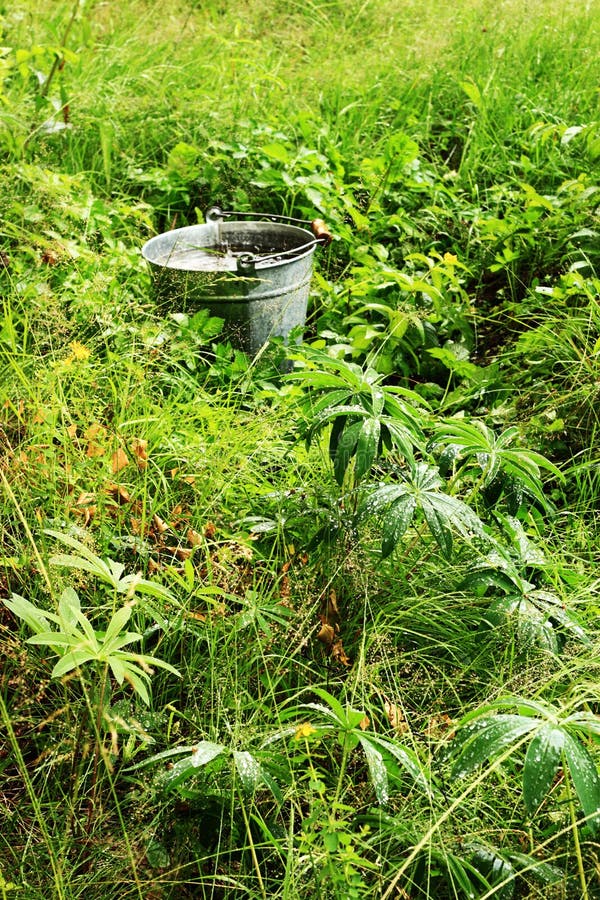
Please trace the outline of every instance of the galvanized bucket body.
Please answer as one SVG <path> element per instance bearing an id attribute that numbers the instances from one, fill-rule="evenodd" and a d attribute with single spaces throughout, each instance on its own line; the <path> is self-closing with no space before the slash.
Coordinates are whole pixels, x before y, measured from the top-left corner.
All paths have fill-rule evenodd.
<path id="1" fill-rule="evenodd" d="M 143 246 L 142 253 L 151 268 L 157 300 L 160 306 L 178 312 L 192 312 L 206 307 L 211 313 L 224 319 L 226 331 L 234 343 L 251 354 L 257 353 L 270 337 L 279 336 L 287 339 L 291 331 L 305 323 L 315 241 L 313 234 L 300 227 L 268 221 L 227 221 L 217 218 L 205 224 L 176 229 L 154 237 Z"/>

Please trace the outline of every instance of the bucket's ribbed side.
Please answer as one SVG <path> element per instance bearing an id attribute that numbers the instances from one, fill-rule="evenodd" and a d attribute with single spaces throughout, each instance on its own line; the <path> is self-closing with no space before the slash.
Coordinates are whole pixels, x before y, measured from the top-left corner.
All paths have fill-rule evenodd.
<path id="1" fill-rule="evenodd" d="M 269 289 L 258 290 L 243 299 L 233 299 L 229 298 L 219 301 L 216 297 L 203 301 L 212 314 L 224 319 L 227 331 L 234 343 L 253 355 L 272 337 L 281 337 L 287 339 L 291 331 L 305 325 L 311 274 L 311 267 L 302 278 L 282 291 L 280 286 L 273 286 Z"/>

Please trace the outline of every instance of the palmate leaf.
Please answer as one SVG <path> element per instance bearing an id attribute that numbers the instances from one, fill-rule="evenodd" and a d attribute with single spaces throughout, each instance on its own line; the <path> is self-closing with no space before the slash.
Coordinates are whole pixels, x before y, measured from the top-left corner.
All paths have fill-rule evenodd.
<path id="1" fill-rule="evenodd" d="M 570 734 L 564 726 L 546 726 L 533 738 L 526 755 L 523 774 L 523 790 L 525 803 L 529 813 L 533 814 L 548 794 L 559 769 L 564 763 L 567 767 L 580 804 L 587 820 L 586 824 L 592 831 L 597 832 L 600 826 L 600 778 L 595 763 L 584 745 Z"/>
<path id="2" fill-rule="evenodd" d="M 417 506 L 416 499 L 409 494 L 403 494 L 394 502 L 384 519 L 382 525 L 382 532 L 383 536 L 381 549 L 382 557 L 385 558 L 390 555 L 410 526 Z"/>
<path id="3" fill-rule="evenodd" d="M 368 738 L 363 735 L 359 735 L 359 741 L 364 752 L 371 780 L 378 802 L 383 805 L 387 803 L 389 799 L 389 782 L 387 770 L 382 754 L 373 744 Z"/>
<path id="4" fill-rule="evenodd" d="M 371 491 L 365 503 L 364 510 L 367 514 L 380 513 L 387 508 L 383 521 L 382 556 L 388 556 L 410 525 L 417 509 L 421 511 L 431 533 L 443 554 L 448 558 L 452 551 L 452 531 L 456 531 L 467 539 L 474 534 L 484 535 L 483 524 L 472 508 L 459 499 L 444 493 L 442 482 L 436 469 L 419 461 L 412 467 L 410 475 L 400 484 L 380 486 Z"/>
<path id="5" fill-rule="evenodd" d="M 550 791 L 557 772 L 561 764 L 561 757 L 565 744 L 566 732 L 562 729 L 549 725 L 544 727 L 533 737 L 526 753 L 523 771 L 523 794 L 525 805 L 529 813 L 533 815 Z"/>
<path id="6" fill-rule="evenodd" d="M 488 760 L 493 761 L 512 745 L 518 744 L 525 735 L 539 727 L 540 721 L 536 718 L 514 714 L 498 714 L 479 719 L 464 726 L 457 736 L 460 749 L 452 770 L 453 776 L 459 778 L 469 774 Z"/>
<path id="7" fill-rule="evenodd" d="M 472 713 L 465 717 L 454 741 L 456 756 L 453 771 L 454 777 L 461 777 L 472 772 L 487 760 L 493 761 L 506 751 L 515 750 L 531 736 L 523 767 L 523 795 L 528 812 L 533 815 L 550 792 L 559 767 L 568 773 L 584 815 L 587 828 L 596 834 L 600 829 L 600 774 L 590 753 L 579 738 L 580 734 L 596 737 L 600 732 L 599 718 L 585 712 L 566 716 L 552 704 L 510 696 L 489 704 L 480 712 Z M 491 710 L 517 706 L 518 714 L 487 714 Z"/>
<path id="8" fill-rule="evenodd" d="M 582 743 L 566 731 L 563 750 L 564 756 L 579 801 L 587 820 L 586 824 L 592 832 L 597 833 L 600 829 L 600 777 L 594 761 Z"/>
<path id="9" fill-rule="evenodd" d="M 540 469 L 546 470 L 554 477 L 564 480 L 564 476 L 556 466 L 536 451 L 510 447 L 519 438 L 519 429 L 515 426 L 508 428 L 498 436 L 481 421 L 468 422 L 453 420 L 440 425 L 431 446 L 435 448 L 448 444 L 441 452 L 440 465 L 447 468 L 449 462 L 462 462 L 466 466 L 473 464 L 483 475 L 482 492 L 492 506 L 504 494 L 512 510 L 516 513 L 524 492 L 546 507 L 550 503 L 544 496 Z"/>

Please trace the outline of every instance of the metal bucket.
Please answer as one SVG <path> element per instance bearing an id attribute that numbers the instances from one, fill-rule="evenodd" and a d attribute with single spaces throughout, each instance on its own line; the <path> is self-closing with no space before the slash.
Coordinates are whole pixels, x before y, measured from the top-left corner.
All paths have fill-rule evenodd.
<path id="1" fill-rule="evenodd" d="M 155 236 L 144 245 L 141 252 L 151 268 L 157 302 L 161 308 L 179 312 L 193 312 L 203 307 L 224 320 L 226 332 L 234 344 L 255 355 L 272 336 L 287 338 L 292 330 L 305 324 L 314 250 L 318 243 L 329 244 L 331 236 L 320 219 L 312 223 L 312 232 L 291 223 L 289 218 L 272 216 L 268 221 L 226 221 L 228 216 L 246 214 L 224 213 L 215 207 L 206 214 L 207 223 L 177 229 Z"/>

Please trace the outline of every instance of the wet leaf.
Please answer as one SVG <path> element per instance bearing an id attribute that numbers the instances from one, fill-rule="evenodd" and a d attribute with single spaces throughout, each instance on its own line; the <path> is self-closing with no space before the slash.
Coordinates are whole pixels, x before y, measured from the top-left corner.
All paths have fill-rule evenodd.
<path id="1" fill-rule="evenodd" d="M 587 819 L 587 827 L 596 834 L 600 828 L 600 777 L 594 761 L 583 744 L 566 731 L 564 743 L 564 755 L 573 784 L 580 804 Z"/>
<path id="2" fill-rule="evenodd" d="M 221 754 L 226 748 L 222 745 L 207 741 L 202 741 L 196 745 L 190 758 L 191 764 L 195 767 L 199 767 L 205 765 Z"/>
<path id="3" fill-rule="evenodd" d="M 262 771 L 260 765 L 254 756 L 249 751 L 232 751 L 235 766 L 245 791 L 249 793 L 254 792 L 262 780 Z"/>
<path id="4" fill-rule="evenodd" d="M 509 714 L 500 714 L 480 719 L 463 727 L 455 740 L 461 748 L 453 769 L 453 776 L 459 778 L 469 774 L 488 760 L 492 760 L 497 757 L 512 744 L 516 744 L 526 734 L 539 726 L 539 720 L 531 717 Z"/>
<path id="5" fill-rule="evenodd" d="M 526 807 L 529 813 L 533 815 L 548 794 L 551 788 L 561 763 L 561 755 L 565 740 L 565 732 L 561 729 L 550 725 L 543 728 L 533 737 L 526 754 L 523 772 L 523 794 Z"/>
<path id="6" fill-rule="evenodd" d="M 383 806 L 389 799 L 389 783 L 387 771 L 381 752 L 365 737 L 359 735 L 359 740 L 364 751 L 367 764 L 369 769 L 370 777 L 378 802 Z"/>

